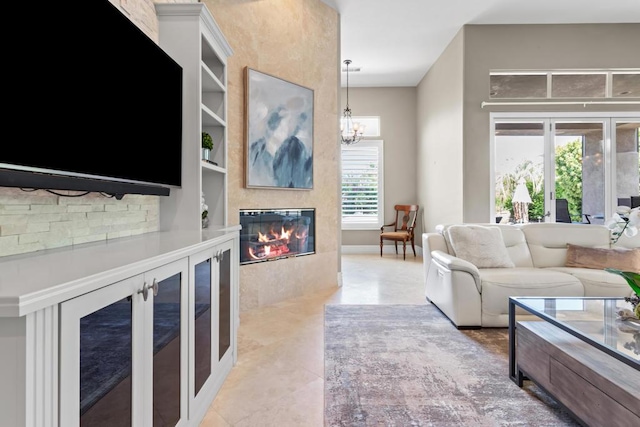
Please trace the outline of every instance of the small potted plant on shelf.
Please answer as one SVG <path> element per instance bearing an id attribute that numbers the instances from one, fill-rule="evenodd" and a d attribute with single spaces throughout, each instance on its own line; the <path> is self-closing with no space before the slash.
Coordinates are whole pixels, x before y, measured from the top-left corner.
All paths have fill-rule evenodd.
<path id="1" fill-rule="evenodd" d="M 202 132 L 202 159 L 211 162 L 211 151 L 213 148 L 213 140 L 211 136 L 206 132 Z"/>

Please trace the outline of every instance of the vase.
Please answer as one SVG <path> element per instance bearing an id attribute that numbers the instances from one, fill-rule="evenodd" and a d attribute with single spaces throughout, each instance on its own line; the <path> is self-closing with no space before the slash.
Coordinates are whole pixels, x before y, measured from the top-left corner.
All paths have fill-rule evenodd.
<path id="1" fill-rule="evenodd" d="M 633 295 L 629 297 L 625 297 L 625 301 L 630 303 L 632 306 L 632 310 L 634 314 L 637 319 L 640 319 L 640 296 L 636 294 Z"/>
<path id="2" fill-rule="evenodd" d="M 202 228 L 204 229 L 208 227 L 209 223 L 209 219 L 210 218 L 206 217 L 202 219 Z"/>
<path id="3" fill-rule="evenodd" d="M 202 148 L 202 159 L 207 161 L 210 162 L 211 160 L 210 155 L 211 157 L 211 150 L 206 148 Z"/>

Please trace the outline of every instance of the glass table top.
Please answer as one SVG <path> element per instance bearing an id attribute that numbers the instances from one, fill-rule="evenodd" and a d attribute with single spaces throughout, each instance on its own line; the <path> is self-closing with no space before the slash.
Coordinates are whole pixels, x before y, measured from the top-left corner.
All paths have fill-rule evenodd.
<path id="1" fill-rule="evenodd" d="M 640 320 L 636 319 L 621 320 L 617 313 L 623 309 L 631 310 L 632 306 L 622 298 L 600 298 L 590 297 L 578 298 L 568 297 L 546 298 L 522 297 L 511 297 L 510 300 L 530 313 L 539 317 L 596 346 L 615 353 L 616 357 L 630 360 L 632 365 L 640 366 Z M 524 312 L 516 311 L 517 321 Z"/>

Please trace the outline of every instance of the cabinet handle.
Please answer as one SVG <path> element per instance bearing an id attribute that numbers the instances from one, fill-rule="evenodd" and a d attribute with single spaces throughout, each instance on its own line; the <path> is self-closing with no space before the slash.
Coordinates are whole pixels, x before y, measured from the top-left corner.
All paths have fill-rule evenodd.
<path id="1" fill-rule="evenodd" d="M 139 294 L 142 293 L 144 301 L 147 301 L 148 295 L 148 289 L 146 282 L 145 282 L 142 289 L 138 291 Z"/>
<path id="2" fill-rule="evenodd" d="M 222 261 L 224 257 L 224 253 L 221 249 L 220 251 L 218 251 L 214 257 L 215 258 L 217 262 L 222 262 Z"/>
<path id="3" fill-rule="evenodd" d="M 156 279 L 154 277 L 152 285 L 151 284 L 150 288 L 153 289 L 153 293 L 154 297 L 158 295 L 158 283 Z"/>
<path id="4" fill-rule="evenodd" d="M 148 286 L 146 282 L 144 284 L 142 289 L 138 291 L 138 293 L 142 293 L 144 301 L 147 301 L 149 293 L 149 290 L 152 290 L 153 292 L 154 297 L 158 295 L 158 284 L 156 279 L 154 278 L 152 284 Z"/>

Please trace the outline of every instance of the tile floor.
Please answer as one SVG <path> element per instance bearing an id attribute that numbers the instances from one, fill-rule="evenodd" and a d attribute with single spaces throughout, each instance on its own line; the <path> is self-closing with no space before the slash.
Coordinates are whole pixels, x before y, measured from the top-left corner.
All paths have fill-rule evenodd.
<path id="1" fill-rule="evenodd" d="M 239 330 L 238 362 L 230 373 L 199 427 L 323 427 L 324 359 L 323 317 L 325 304 L 424 304 L 422 258 L 410 255 L 403 261 L 402 256 L 386 255 L 382 258 L 378 255 L 359 255 L 349 254 L 342 257 L 342 270 L 343 286 L 242 313 Z"/>

